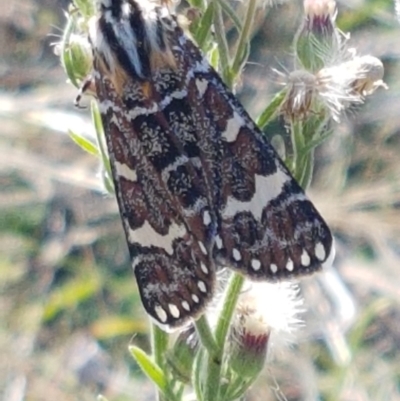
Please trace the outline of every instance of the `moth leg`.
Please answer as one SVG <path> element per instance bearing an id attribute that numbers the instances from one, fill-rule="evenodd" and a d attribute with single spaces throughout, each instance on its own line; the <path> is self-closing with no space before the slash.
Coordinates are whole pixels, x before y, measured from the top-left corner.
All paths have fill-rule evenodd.
<path id="1" fill-rule="evenodd" d="M 74 106 L 80 109 L 86 109 L 87 107 L 88 106 L 83 106 L 80 104 L 83 96 L 87 94 L 89 95 L 96 96 L 95 83 L 94 75 L 90 74 L 84 79 L 78 91 L 78 93 L 74 101 Z"/>

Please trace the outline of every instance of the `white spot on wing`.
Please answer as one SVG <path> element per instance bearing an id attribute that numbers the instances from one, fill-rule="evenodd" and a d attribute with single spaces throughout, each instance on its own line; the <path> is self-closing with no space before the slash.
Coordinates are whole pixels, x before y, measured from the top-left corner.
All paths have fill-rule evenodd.
<path id="1" fill-rule="evenodd" d="M 206 210 L 205 212 L 204 210 L 203 217 L 203 221 L 204 225 L 208 226 L 211 222 L 211 216 L 208 210 Z"/>
<path id="2" fill-rule="evenodd" d="M 179 318 L 180 314 L 180 312 L 177 306 L 173 304 L 168 304 L 169 309 L 171 314 L 174 318 Z"/>
<path id="3" fill-rule="evenodd" d="M 234 216 L 238 213 L 245 211 L 250 211 L 257 220 L 261 220 L 262 211 L 267 204 L 281 194 L 284 184 L 292 179 L 287 174 L 279 169 L 273 174 L 267 176 L 255 175 L 255 192 L 251 200 L 247 202 L 242 202 L 231 196 L 228 197 L 226 205 L 222 213 L 222 218 L 229 218 Z"/>
<path id="4" fill-rule="evenodd" d="M 292 271 L 294 270 L 294 264 L 292 260 L 293 259 L 288 258 L 287 264 L 286 265 L 286 269 L 291 272 Z"/>
<path id="5" fill-rule="evenodd" d="M 198 302 L 200 301 L 197 295 L 196 294 L 192 294 L 191 296 L 193 301 L 196 303 L 200 303 Z"/>
<path id="6" fill-rule="evenodd" d="M 301 264 L 306 267 L 310 265 L 311 260 L 309 255 L 306 250 L 303 250 L 301 257 Z"/>
<path id="7" fill-rule="evenodd" d="M 128 239 L 130 243 L 139 243 L 141 246 L 146 247 L 154 246 L 156 247 L 163 248 L 167 253 L 172 254 L 173 250 L 172 244 L 175 239 L 181 238 L 187 233 L 186 229 L 184 225 L 173 224 L 169 227 L 169 231 L 166 235 L 162 235 L 156 232 L 152 226 L 146 220 L 144 224 L 139 228 L 133 231 L 129 226 L 128 222 L 124 222 L 128 229 Z"/>
<path id="8" fill-rule="evenodd" d="M 233 115 L 227 122 L 226 127 L 222 135 L 222 137 L 227 140 L 225 141 L 231 142 L 235 141 L 239 133 L 241 128 L 245 125 L 245 123 L 242 117 L 235 111 Z"/>
<path id="9" fill-rule="evenodd" d="M 187 311 L 190 311 L 190 306 L 188 302 L 186 301 L 182 301 L 181 304 L 183 308 Z"/>
<path id="10" fill-rule="evenodd" d="M 252 259 L 251 262 L 251 266 L 254 271 L 258 271 L 261 267 L 261 263 L 260 260 L 256 259 Z"/>
<path id="11" fill-rule="evenodd" d="M 207 267 L 202 261 L 200 264 L 201 270 L 202 270 L 204 274 L 208 274 L 209 272 Z"/>
<path id="12" fill-rule="evenodd" d="M 218 234 L 215 238 L 215 243 L 218 249 L 222 249 L 223 247 L 223 243 L 222 239 Z"/>
<path id="13" fill-rule="evenodd" d="M 120 176 L 128 180 L 133 182 L 137 181 L 137 176 L 136 171 L 132 169 L 125 164 L 115 161 L 114 165 L 116 170 L 116 173 Z"/>
<path id="14" fill-rule="evenodd" d="M 320 242 L 318 242 L 315 247 L 315 256 L 321 261 L 325 260 L 326 256 L 326 252 L 324 247 L 322 243 Z"/>
<path id="15" fill-rule="evenodd" d="M 270 266 L 270 269 L 273 274 L 277 273 L 278 269 L 277 265 L 272 263 Z"/>
<path id="16" fill-rule="evenodd" d="M 235 248 L 233 248 L 232 253 L 233 258 L 237 261 L 240 261 L 242 258 L 242 256 L 239 250 Z"/>
<path id="17" fill-rule="evenodd" d="M 196 79 L 195 81 L 197 89 L 198 89 L 199 97 L 202 98 L 204 94 L 207 89 L 208 85 L 208 81 L 205 79 Z"/>
<path id="18" fill-rule="evenodd" d="M 204 293 L 207 293 L 207 289 L 205 283 L 202 281 L 198 281 L 197 285 L 200 291 Z"/>
<path id="19" fill-rule="evenodd" d="M 206 254 L 208 253 L 206 248 L 204 244 L 202 243 L 204 242 L 198 241 L 199 246 L 201 250 L 204 255 L 208 255 Z"/>
<path id="20" fill-rule="evenodd" d="M 167 314 L 163 308 L 159 305 L 155 306 L 154 310 L 159 319 L 162 323 L 165 323 L 167 320 Z"/>

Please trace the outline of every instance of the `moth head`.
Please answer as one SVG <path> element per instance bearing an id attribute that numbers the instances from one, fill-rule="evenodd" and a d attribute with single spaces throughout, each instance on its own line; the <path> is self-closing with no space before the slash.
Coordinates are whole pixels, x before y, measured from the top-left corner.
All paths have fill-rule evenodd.
<path id="1" fill-rule="evenodd" d="M 139 0 L 96 0 L 98 14 L 89 22 L 89 36 L 93 50 L 94 60 L 107 75 L 122 88 L 126 84 L 128 79 L 143 81 L 152 81 L 155 72 L 164 68 L 176 69 L 176 62 L 171 49 L 171 36 L 176 25 L 175 20 L 170 14 L 166 6 L 158 5 L 154 2 Z"/>

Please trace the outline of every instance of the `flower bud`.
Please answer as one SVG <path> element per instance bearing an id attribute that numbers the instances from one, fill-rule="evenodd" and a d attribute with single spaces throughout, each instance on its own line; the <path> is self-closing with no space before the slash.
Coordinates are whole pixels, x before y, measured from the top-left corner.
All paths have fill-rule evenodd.
<path id="1" fill-rule="evenodd" d="M 270 337 L 270 329 L 267 325 L 257 314 L 256 310 L 242 306 L 238 307 L 237 311 L 238 315 L 233 327 L 232 328 L 232 334 L 234 338 L 231 345 L 231 349 L 229 355 L 229 367 L 244 379 L 256 377 L 260 373 L 264 366 L 267 354 L 269 335 Z"/>
<path id="2" fill-rule="evenodd" d="M 229 367 L 235 372 L 247 383 L 252 382 L 259 374 L 265 364 L 268 348 L 277 334 L 280 340 L 288 339 L 300 322 L 296 315 L 301 311 L 299 307 L 303 303 L 298 297 L 298 288 L 290 283 L 251 283 L 251 289 L 243 292 L 239 298 L 235 317 L 232 323 L 230 340 Z"/>
<path id="3" fill-rule="evenodd" d="M 341 35 L 335 25 L 336 11 L 336 3 L 332 0 L 304 0 L 304 4 L 305 16 L 302 24 L 295 38 L 294 46 L 299 66 L 313 72 L 317 71 L 331 62 L 340 51 L 341 47 Z"/>
<path id="4" fill-rule="evenodd" d="M 171 367 L 175 376 L 183 382 L 188 383 L 190 382 L 192 374 L 192 366 L 199 344 L 197 335 L 193 325 L 190 328 L 181 332 L 178 337 L 172 349 L 168 351 L 167 358 L 168 363 Z"/>
<path id="5" fill-rule="evenodd" d="M 71 34 L 67 43 L 62 45 L 63 53 L 61 56 L 62 63 L 68 75 L 72 82 L 82 82 L 87 77 L 91 70 L 92 66 L 92 53 L 88 41 L 80 35 Z"/>

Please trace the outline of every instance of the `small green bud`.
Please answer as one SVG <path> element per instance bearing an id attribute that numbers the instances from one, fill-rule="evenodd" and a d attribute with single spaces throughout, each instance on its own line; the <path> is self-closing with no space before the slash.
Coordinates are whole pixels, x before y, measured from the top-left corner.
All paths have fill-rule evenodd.
<path id="1" fill-rule="evenodd" d="M 76 9 L 79 9 L 80 13 L 86 18 L 89 18 L 94 15 L 95 11 L 94 2 L 91 0 L 73 0 L 73 3 Z"/>
<path id="2" fill-rule="evenodd" d="M 264 322 L 260 321 L 254 312 L 248 309 L 246 312 L 240 310 L 241 316 L 237 319 L 232 328 L 232 339 L 229 356 L 229 367 L 243 379 L 255 379 L 263 368 L 266 360 L 270 330 Z"/>
<path id="3" fill-rule="evenodd" d="M 183 382 L 188 383 L 190 382 L 192 375 L 192 368 L 193 364 L 199 344 L 197 335 L 193 327 L 180 333 L 172 349 L 168 351 L 167 358 L 167 362 L 171 367 L 174 375 Z"/>
<path id="4" fill-rule="evenodd" d="M 335 25 L 336 9 L 336 3 L 332 0 L 304 0 L 304 6 L 305 14 L 303 22 L 295 38 L 294 45 L 297 60 L 299 68 L 304 68 L 311 72 L 316 72 L 331 62 L 341 50 L 341 34 Z"/>
<path id="5" fill-rule="evenodd" d="M 81 82 L 87 77 L 91 70 L 92 66 L 92 55 L 88 41 L 80 35 L 72 34 L 68 37 L 64 39 L 68 42 L 61 45 L 62 51 L 61 58 L 62 64 L 72 83 Z"/>

